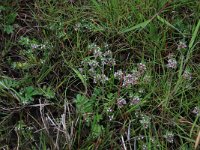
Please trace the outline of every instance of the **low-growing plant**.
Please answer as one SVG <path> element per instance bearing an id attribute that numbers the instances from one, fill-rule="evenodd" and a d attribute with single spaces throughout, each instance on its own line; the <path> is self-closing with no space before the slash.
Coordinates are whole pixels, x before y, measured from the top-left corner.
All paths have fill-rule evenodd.
<path id="1" fill-rule="evenodd" d="M 23 84 L 19 81 L 18 81 L 11 79 L 7 78 L 9 79 L 4 79 L 0 80 L 0 90 L 4 93 L 8 93 L 12 95 L 12 96 L 18 100 L 19 100 L 19 103 L 24 105 L 27 104 L 31 104 L 29 103 L 33 102 L 35 96 L 43 96 L 48 99 L 51 99 L 55 97 L 55 92 L 51 89 L 53 88 L 44 86 L 42 88 L 30 86 L 23 87 Z"/>
<path id="2" fill-rule="evenodd" d="M 125 150 L 140 149 L 164 150 L 179 149 L 187 150 L 199 148 L 200 135 L 199 131 L 200 117 L 200 107 L 199 99 L 200 95 L 199 36 L 200 23 L 199 18 L 199 2 L 190 0 L 170 1 L 161 1 L 151 0 L 147 1 L 99 0 L 84 1 L 80 0 L 67 1 L 57 0 L 46 1 L 42 0 L 29 1 L 23 0 L 13 1 L 7 0 L 1 2 L 0 11 L 1 48 L 0 59 L 0 149 L 113 149 L 121 149 Z"/>
<path id="3" fill-rule="evenodd" d="M 17 14 L 13 9 L 12 7 L 6 6 L 1 6 L 0 9 L 0 19 L 1 23 L 0 25 L 0 29 L 7 34 L 11 34 L 14 33 L 14 23 L 16 19 L 17 15 Z M 3 14 L 5 15 L 2 15 Z"/>

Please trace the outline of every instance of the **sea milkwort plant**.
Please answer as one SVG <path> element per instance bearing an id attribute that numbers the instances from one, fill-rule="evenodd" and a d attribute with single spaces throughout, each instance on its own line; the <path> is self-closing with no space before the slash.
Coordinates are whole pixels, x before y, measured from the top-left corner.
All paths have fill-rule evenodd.
<path id="1" fill-rule="evenodd" d="M 80 68 L 83 70 L 84 69 L 87 74 L 93 79 L 93 83 L 100 83 L 105 84 L 109 79 L 109 77 L 110 73 L 106 71 L 107 66 L 108 67 L 111 68 L 115 66 L 116 63 L 112 53 L 109 49 L 108 51 L 108 47 L 107 45 L 102 48 L 95 43 L 93 43 L 88 45 L 88 51 L 92 53 L 92 55 L 87 57 L 86 59 L 82 61 L 82 65 L 84 65 Z"/>

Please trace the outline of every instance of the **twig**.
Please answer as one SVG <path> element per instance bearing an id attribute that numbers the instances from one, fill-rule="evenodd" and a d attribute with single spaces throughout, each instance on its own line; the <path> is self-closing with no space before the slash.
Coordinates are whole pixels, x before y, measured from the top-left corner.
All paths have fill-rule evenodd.
<path id="1" fill-rule="evenodd" d="M 39 99 L 40 107 L 40 113 L 43 124 L 45 129 L 49 136 L 49 132 L 47 128 L 46 122 L 44 118 L 43 108 L 45 107 L 41 104 L 41 99 Z"/>

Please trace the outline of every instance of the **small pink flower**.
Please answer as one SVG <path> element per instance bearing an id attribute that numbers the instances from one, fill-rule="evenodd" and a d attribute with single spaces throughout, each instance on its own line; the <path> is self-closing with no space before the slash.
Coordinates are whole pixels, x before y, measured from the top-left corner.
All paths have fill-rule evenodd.
<path id="1" fill-rule="evenodd" d="M 169 68 L 176 69 L 177 67 L 177 62 L 175 58 L 171 58 L 167 60 L 169 61 L 168 62 L 167 67 Z"/>
<path id="2" fill-rule="evenodd" d="M 123 75 L 123 74 L 122 70 L 118 70 L 118 71 L 114 73 L 114 77 L 120 80 L 122 79 Z"/>
<path id="3" fill-rule="evenodd" d="M 128 103 L 126 101 L 124 98 L 120 98 L 117 100 L 117 104 L 119 108 L 121 108 Z"/>
<path id="4" fill-rule="evenodd" d="M 200 108 L 198 108 L 197 106 L 195 107 L 194 108 L 192 111 L 193 114 L 198 115 L 200 114 Z"/>
<path id="5" fill-rule="evenodd" d="M 174 141 L 174 134 L 171 132 L 167 132 L 164 136 L 164 138 L 168 141 L 166 142 L 173 143 Z"/>
<path id="6" fill-rule="evenodd" d="M 178 50 L 187 48 L 187 46 L 184 42 L 180 41 L 178 45 Z"/>
<path id="7" fill-rule="evenodd" d="M 109 107 L 107 110 L 107 112 L 112 112 L 113 110 L 113 109 Z"/>
<path id="8" fill-rule="evenodd" d="M 146 70 L 146 65 L 142 63 L 139 63 L 138 66 L 138 70 L 142 75 Z"/>
<path id="9" fill-rule="evenodd" d="M 187 80 L 191 80 L 192 79 L 191 74 L 189 71 L 185 70 L 183 74 L 183 78 Z"/>
<path id="10" fill-rule="evenodd" d="M 125 76 L 124 76 L 123 80 L 124 78 L 123 86 L 127 86 L 126 87 L 130 85 L 134 85 L 138 83 L 139 77 L 138 79 L 137 75 L 133 74 L 128 74 Z"/>
<path id="11" fill-rule="evenodd" d="M 112 121 L 114 117 L 114 115 L 109 115 L 108 118 L 109 116 L 109 121 Z"/>
<path id="12" fill-rule="evenodd" d="M 133 97 L 133 98 L 130 103 L 130 105 L 134 105 L 139 103 L 140 102 L 140 98 L 137 96 Z"/>

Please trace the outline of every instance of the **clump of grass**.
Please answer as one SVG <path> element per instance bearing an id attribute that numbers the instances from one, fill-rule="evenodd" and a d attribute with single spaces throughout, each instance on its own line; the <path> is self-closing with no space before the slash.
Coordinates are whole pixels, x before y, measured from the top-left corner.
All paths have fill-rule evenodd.
<path id="1" fill-rule="evenodd" d="M 200 26 L 199 15 L 199 2 L 184 0 L 178 1 L 166 1 L 158 2 L 154 0 L 146 1 L 129 1 L 115 0 L 99 1 L 95 0 L 87 1 L 78 0 L 70 1 L 52 1 L 37 0 L 33 2 L 25 1 L 4 1 L 0 7 L 0 29 L 1 35 L 0 74 L 0 148 L 5 149 L 199 149 L 199 126 L 200 122 L 199 115 L 200 80 L 199 53 L 199 30 Z"/>

